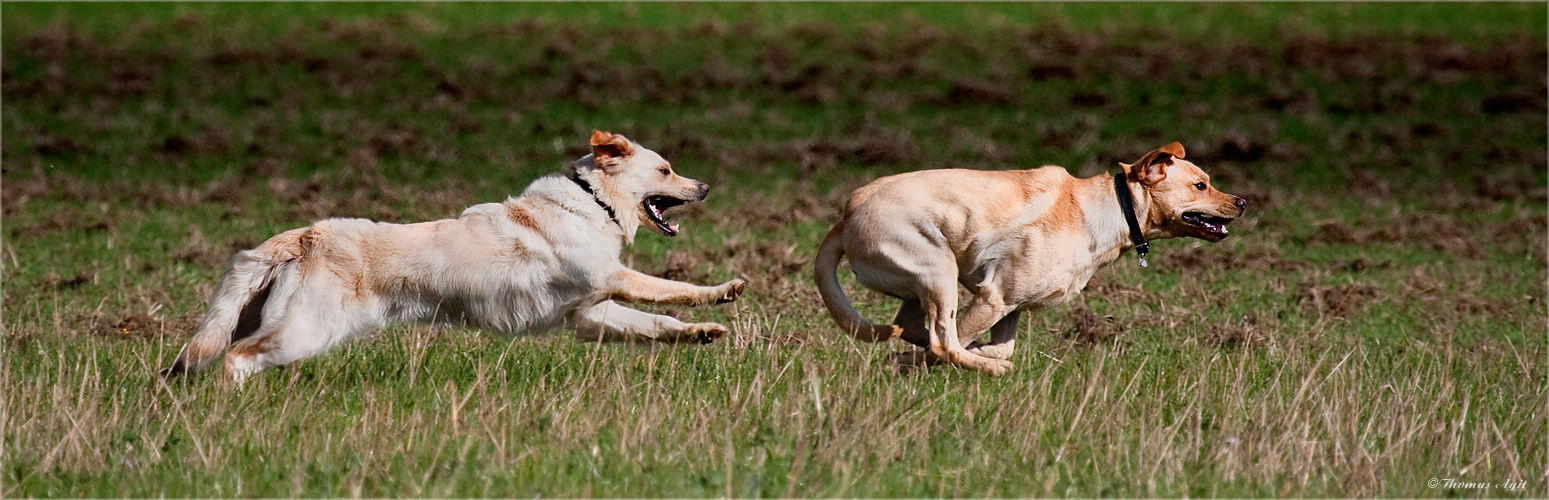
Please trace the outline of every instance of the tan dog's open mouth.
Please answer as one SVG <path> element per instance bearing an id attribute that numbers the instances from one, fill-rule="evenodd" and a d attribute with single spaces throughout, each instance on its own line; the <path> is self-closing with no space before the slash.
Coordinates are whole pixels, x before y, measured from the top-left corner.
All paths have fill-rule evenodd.
<path id="1" fill-rule="evenodd" d="M 678 235 L 678 226 L 667 222 L 664 218 L 663 213 L 667 209 L 687 203 L 687 201 L 666 196 L 649 196 L 641 203 L 648 217 L 663 235 L 671 237 Z"/>
<path id="2" fill-rule="evenodd" d="M 1181 220 L 1185 223 L 1198 229 L 1202 232 L 1205 238 L 1213 242 L 1225 239 L 1228 235 L 1228 231 L 1226 225 L 1233 221 L 1233 218 L 1228 218 L 1215 216 L 1201 212 L 1187 212 L 1181 215 Z"/>

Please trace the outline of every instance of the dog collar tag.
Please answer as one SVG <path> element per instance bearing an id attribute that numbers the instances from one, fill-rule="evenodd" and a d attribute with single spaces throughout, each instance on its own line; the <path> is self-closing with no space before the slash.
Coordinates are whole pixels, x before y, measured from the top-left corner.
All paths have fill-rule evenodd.
<path id="1" fill-rule="evenodd" d="M 1148 266 L 1145 256 L 1148 252 L 1149 243 L 1145 239 L 1142 231 L 1139 226 L 1133 205 L 1133 196 L 1127 186 L 1125 173 L 1121 171 L 1114 175 L 1115 194 L 1128 227 L 1130 239 L 1137 253 L 1140 266 L 1144 268 Z"/>

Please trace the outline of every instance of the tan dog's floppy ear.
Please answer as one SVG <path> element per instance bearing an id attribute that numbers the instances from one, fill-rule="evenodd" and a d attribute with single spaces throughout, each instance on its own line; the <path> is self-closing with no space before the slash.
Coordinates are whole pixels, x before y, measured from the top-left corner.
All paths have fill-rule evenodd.
<path id="1" fill-rule="evenodd" d="M 1144 185 L 1154 185 L 1166 179 L 1165 167 L 1172 164 L 1174 158 L 1185 158 L 1185 153 L 1184 149 L 1179 142 L 1174 142 L 1148 153 L 1133 165 L 1121 164 L 1128 174 L 1133 176 Z"/>
<path id="2" fill-rule="evenodd" d="M 606 160 L 628 157 L 633 154 L 633 145 L 627 138 L 621 135 L 594 129 L 590 142 L 594 157 L 594 162 L 600 165 L 606 164 Z"/>

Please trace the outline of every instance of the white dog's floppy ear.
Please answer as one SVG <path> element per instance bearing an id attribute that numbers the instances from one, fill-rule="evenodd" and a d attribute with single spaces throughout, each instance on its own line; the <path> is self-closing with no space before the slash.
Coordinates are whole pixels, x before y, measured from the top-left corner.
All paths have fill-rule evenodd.
<path id="1" fill-rule="evenodd" d="M 599 166 L 607 166 L 612 163 L 612 160 L 629 157 L 633 154 L 634 150 L 633 144 L 625 137 L 621 135 L 594 129 L 590 142 L 593 153 L 594 162 Z"/>
<path id="2" fill-rule="evenodd" d="M 1148 186 L 1157 184 L 1166 179 L 1166 172 L 1165 167 L 1172 164 L 1174 158 L 1185 158 L 1184 148 L 1177 141 L 1147 153 L 1133 165 L 1120 163 L 1127 173 L 1143 184 Z"/>

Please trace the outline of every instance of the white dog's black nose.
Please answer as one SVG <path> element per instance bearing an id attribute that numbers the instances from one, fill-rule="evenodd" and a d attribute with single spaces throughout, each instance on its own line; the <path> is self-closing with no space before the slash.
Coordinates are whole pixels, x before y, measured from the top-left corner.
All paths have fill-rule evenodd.
<path id="1" fill-rule="evenodd" d="M 707 197 L 710 187 L 706 184 L 702 182 L 697 182 L 699 192 L 698 196 L 701 200 Z"/>

